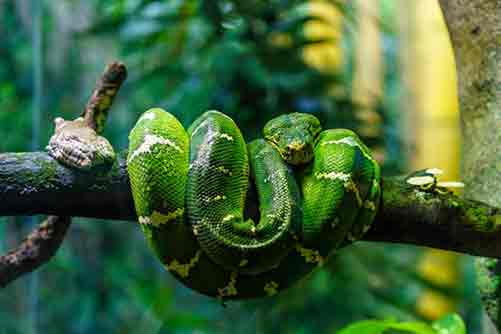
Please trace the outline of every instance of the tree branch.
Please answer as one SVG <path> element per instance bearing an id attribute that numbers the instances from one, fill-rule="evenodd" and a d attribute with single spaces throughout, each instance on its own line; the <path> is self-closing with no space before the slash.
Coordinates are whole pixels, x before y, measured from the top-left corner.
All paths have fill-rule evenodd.
<path id="1" fill-rule="evenodd" d="M 0 257 L 0 287 L 4 287 L 9 283 L 24 274 L 31 272 L 48 261 L 56 252 L 64 239 L 67 230 L 70 224 L 70 217 L 51 216 L 31 232 L 22 242 L 19 246 Z"/>
<path id="2" fill-rule="evenodd" d="M 0 209 L 0 215 L 47 214 L 52 214 L 135 221 L 136 217 L 126 169 L 125 152 L 121 153 L 114 166 L 110 170 L 84 173 L 62 166 L 46 154 L 39 153 L 8 153 L 0 155 L 0 201 L 3 205 Z M 383 183 L 383 195 L 382 206 L 371 229 L 364 240 L 413 244 L 491 257 L 501 257 L 501 210 L 480 202 L 462 199 L 450 192 L 433 190 L 423 191 L 407 183 L 405 176 L 386 178 Z"/>
<path id="3" fill-rule="evenodd" d="M 0 256 L 0 286 L 3 287 L 23 274 L 33 271 L 46 262 L 52 257 L 63 242 L 65 234 L 71 223 L 71 214 L 57 213 L 59 216 L 49 216 L 43 223 L 39 225 L 23 240 L 21 244 L 7 253 L 6 255 Z M 126 68 L 124 64 L 117 62 L 113 62 L 107 66 L 101 77 L 97 82 L 92 94 L 82 114 L 88 126 L 94 129 L 98 133 L 102 132 L 108 111 L 121 85 L 126 78 L 127 74 Z M 21 195 L 25 192 L 30 192 L 29 186 L 16 195 Z M 28 180 L 30 176 L 26 174 L 21 174 Z M 85 199 L 75 196 L 80 201 L 85 201 Z M 47 154 L 43 154 L 45 158 L 49 158 Z M 42 172 L 49 172 L 49 170 L 45 170 Z M 32 214 L 28 212 L 25 214 Z"/>
<path id="4" fill-rule="evenodd" d="M 112 219 L 135 220 L 135 212 L 126 169 L 125 153 L 120 154 L 112 167 L 108 170 L 79 171 L 61 164 L 44 152 L 36 152 L 32 153 L 8 153 L 0 154 L 0 203 L 4 203 L 0 208 L 0 215 L 6 216 L 43 214 Z"/>
<path id="5" fill-rule="evenodd" d="M 501 209 L 481 202 L 462 198 L 450 192 L 432 191 L 422 191 L 408 184 L 405 176 L 388 178 L 384 179 L 382 206 L 371 229 L 365 237 L 366 240 L 410 244 L 460 252 L 472 255 L 491 257 L 501 257 Z"/>
<path id="6" fill-rule="evenodd" d="M 120 62 L 113 62 L 107 66 L 100 79 L 96 83 L 94 90 L 81 116 L 84 118 L 89 127 L 95 130 L 99 134 L 103 132 L 108 112 L 122 84 L 127 77 L 127 71 L 125 65 Z"/>

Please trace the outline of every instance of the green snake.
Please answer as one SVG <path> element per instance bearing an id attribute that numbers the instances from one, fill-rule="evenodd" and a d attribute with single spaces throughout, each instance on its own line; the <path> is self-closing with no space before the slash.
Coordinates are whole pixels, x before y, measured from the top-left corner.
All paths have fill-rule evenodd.
<path id="1" fill-rule="evenodd" d="M 128 170 L 135 207 L 139 222 L 149 244 L 166 269 L 185 285 L 203 294 L 225 300 L 254 298 L 273 295 L 295 283 L 321 264 L 338 248 L 361 237 L 368 229 L 377 211 L 380 198 L 380 169 L 367 148 L 354 132 L 344 129 L 322 130 L 319 121 L 313 115 L 297 113 L 287 114 L 271 120 L 264 126 L 263 137 L 246 144 L 240 130 L 230 117 L 216 111 L 209 111 L 200 116 L 186 131 L 174 116 L 158 107 L 145 111 L 129 134 Z M 255 192 L 259 206 L 259 214 L 249 213 L 249 194 Z"/>

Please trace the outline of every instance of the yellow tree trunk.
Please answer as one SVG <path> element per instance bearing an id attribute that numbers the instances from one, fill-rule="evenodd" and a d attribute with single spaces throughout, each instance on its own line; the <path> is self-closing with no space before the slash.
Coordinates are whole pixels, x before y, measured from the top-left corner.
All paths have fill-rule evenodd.
<path id="1" fill-rule="evenodd" d="M 458 102 L 456 84 L 455 64 L 451 46 L 444 20 L 438 2 L 434 0 L 420 0 L 415 2 L 415 31 L 414 35 L 415 53 L 411 66 L 414 66 L 416 103 L 415 109 L 418 114 L 415 130 L 416 149 L 411 161 L 412 168 L 437 167 L 444 170 L 443 180 L 459 179 L 460 137 Z"/>
<path id="2" fill-rule="evenodd" d="M 381 41 L 381 33 L 379 27 L 379 10 L 380 2 L 372 0 L 356 0 L 355 4 L 356 8 L 357 18 L 356 22 L 358 29 L 355 42 L 353 88 L 352 95 L 352 99 L 356 107 L 355 116 L 359 121 L 360 125 L 357 131 L 361 135 L 366 138 L 379 138 L 382 134 L 381 120 L 379 115 L 375 110 L 382 99 L 383 91 L 383 65 Z M 380 149 L 374 148 L 379 153 Z M 380 155 L 376 154 L 376 158 Z"/>
<path id="3" fill-rule="evenodd" d="M 410 169 L 436 167 L 445 171 L 440 180 L 455 180 L 459 179 L 460 139 L 459 117 L 454 57 L 444 20 L 437 0 L 421 0 L 417 1 L 399 0 L 398 9 L 400 15 L 402 74 L 407 93 L 402 106 L 402 115 L 404 119 Z M 438 286 L 454 287 L 459 279 L 460 259 L 456 254 L 435 250 L 425 252 L 417 266 L 417 271 L 420 276 Z M 455 309 L 455 299 L 430 290 L 422 294 L 416 303 L 416 311 L 425 318 L 435 319 Z"/>

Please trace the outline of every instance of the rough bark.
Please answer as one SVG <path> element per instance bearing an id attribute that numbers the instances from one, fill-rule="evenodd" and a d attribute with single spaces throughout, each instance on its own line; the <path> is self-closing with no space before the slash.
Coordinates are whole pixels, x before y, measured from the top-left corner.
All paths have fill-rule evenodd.
<path id="1" fill-rule="evenodd" d="M 47 219 L 34 230 L 14 249 L 4 255 L 0 256 L 0 287 L 4 287 L 9 283 L 22 275 L 30 272 L 39 267 L 51 259 L 56 252 L 63 241 L 67 230 L 70 224 L 70 217 L 51 216 Z"/>
<path id="2" fill-rule="evenodd" d="M 126 170 L 125 152 L 121 154 L 113 166 L 108 170 L 85 172 L 64 166 L 44 152 L 35 152 L 33 153 L 10 153 L 0 154 L 0 215 L 4 216 L 46 214 L 52 215 L 90 217 L 108 219 L 116 219 L 135 220 L 135 214 L 129 182 Z"/>
<path id="3" fill-rule="evenodd" d="M 52 214 L 135 221 L 136 217 L 126 169 L 125 151 L 110 170 L 84 173 L 62 166 L 43 152 L 37 153 L 10 153 L 0 155 L 0 202 L 4 204 L 0 208 L 0 215 Z M 501 210 L 479 202 L 465 200 L 449 192 L 443 193 L 436 191 L 422 191 L 408 184 L 405 177 L 385 178 L 383 185 L 383 199 L 381 209 L 372 228 L 364 239 L 367 240 L 414 244 L 462 252 L 477 255 L 501 257 Z M 249 202 L 257 199 L 249 198 Z"/>
<path id="4" fill-rule="evenodd" d="M 67 230 L 71 224 L 71 212 L 67 213 L 62 212 L 55 216 L 50 216 L 33 230 L 19 245 L 0 257 L 0 286 L 4 286 L 26 273 L 33 271 L 48 261 L 56 253 L 63 241 Z M 96 83 L 94 90 L 82 114 L 88 126 L 94 129 L 98 133 L 102 132 L 108 111 L 121 85 L 127 76 L 126 66 L 119 62 L 113 62 L 106 67 L 101 77 Z M 42 160 L 38 160 L 34 165 L 36 170 L 37 163 L 41 163 L 38 167 L 43 168 L 36 171 L 25 170 L 25 173 L 14 170 L 15 174 L 19 176 L 29 184 L 30 180 L 37 182 L 35 178 L 30 177 L 41 171 L 47 178 L 55 172 L 56 165 L 54 160 L 44 154 Z M 26 187 L 22 190 L 12 186 L 15 182 L 15 176 L 11 176 L 5 183 L 15 192 L 8 195 L 8 199 L 16 199 L 20 196 L 35 189 L 42 184 L 38 183 L 34 188 Z M 82 198 L 77 194 L 73 194 L 74 200 L 85 202 L 86 198 Z M 13 161 L 8 158 L 0 164 L 7 166 Z M 52 164 L 43 163 L 43 159 L 52 160 Z M 70 182 L 71 178 L 60 181 L 64 184 Z M 11 207 L 10 202 L 4 201 L 5 207 Z M 21 158 L 23 154 L 19 154 L 16 158 Z M 78 183 L 73 185 L 78 188 Z"/>
<path id="5" fill-rule="evenodd" d="M 122 84 L 125 80 L 127 76 L 126 68 L 124 64 L 119 62 L 113 62 L 107 66 L 101 77 L 97 82 L 92 94 L 82 114 L 89 127 L 93 129 L 99 134 L 103 132 L 109 109 L 111 108 L 113 101 L 117 94 Z"/>
<path id="6" fill-rule="evenodd" d="M 501 156 L 500 152 L 501 136 L 501 2 L 496 0 L 442 0 L 441 4 L 444 12 L 454 50 L 457 65 L 463 136 L 463 176 L 467 187 L 465 195 L 495 205 L 501 205 Z"/>
<path id="7" fill-rule="evenodd" d="M 462 121 L 463 153 L 462 172 L 466 187 L 465 196 L 494 205 L 501 206 L 501 50 L 501 2 L 497 0 L 440 0 L 450 35 L 455 55 L 458 75 L 458 86 Z M 480 288 L 489 315 L 500 330 L 501 322 L 499 303 L 500 294 L 499 279 L 480 279 Z M 481 260 L 477 264 L 482 272 L 492 272 L 499 278 L 500 265 L 493 265 L 492 261 Z"/>

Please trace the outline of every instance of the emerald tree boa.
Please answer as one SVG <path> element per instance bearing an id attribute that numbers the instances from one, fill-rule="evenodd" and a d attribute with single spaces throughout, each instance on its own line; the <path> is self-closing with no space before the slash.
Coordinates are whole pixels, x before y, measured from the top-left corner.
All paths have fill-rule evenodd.
<path id="1" fill-rule="evenodd" d="M 269 121 L 263 129 L 263 137 L 246 144 L 239 129 L 232 119 L 218 111 L 209 111 L 200 116 L 186 131 L 174 116 L 158 107 L 145 111 L 129 134 L 128 170 L 135 206 L 141 228 L 149 244 L 166 269 L 185 285 L 203 294 L 225 300 L 254 298 L 274 295 L 293 284 L 324 263 L 328 257 L 340 247 L 358 239 L 368 230 L 378 209 L 381 194 L 380 181 L 380 168 L 358 136 L 350 130 L 340 129 L 322 130 L 320 123 L 313 115 L 296 113 L 283 115 Z M 259 217 L 247 217 L 245 205 L 249 190 L 256 191 L 259 204 Z"/>

